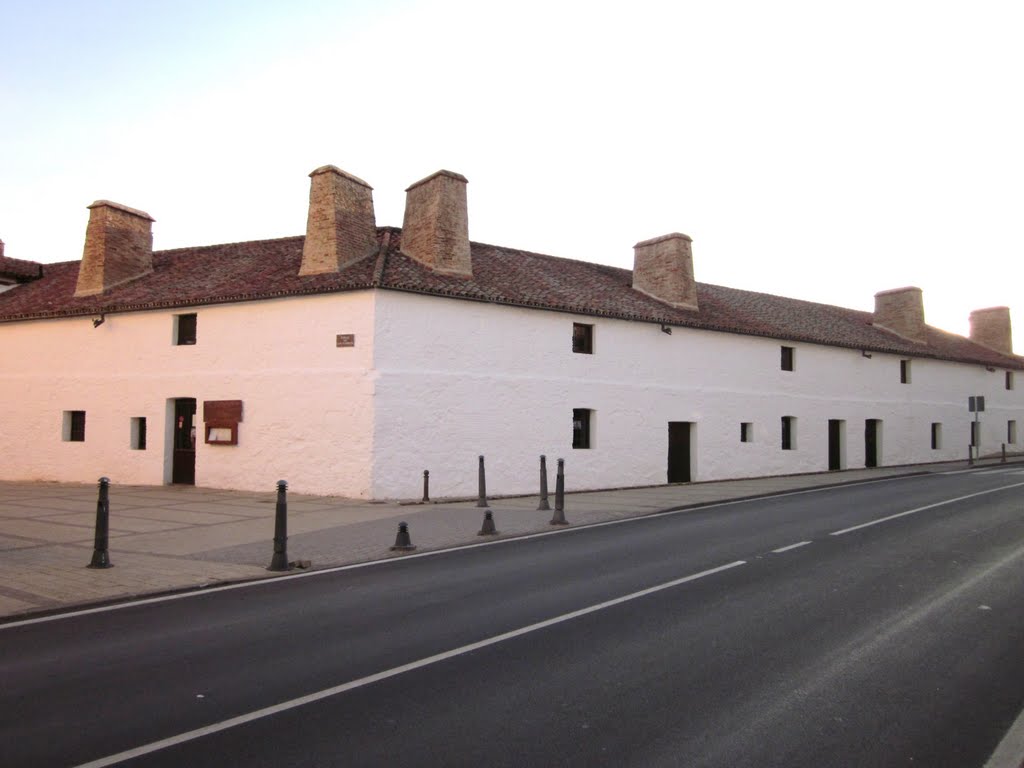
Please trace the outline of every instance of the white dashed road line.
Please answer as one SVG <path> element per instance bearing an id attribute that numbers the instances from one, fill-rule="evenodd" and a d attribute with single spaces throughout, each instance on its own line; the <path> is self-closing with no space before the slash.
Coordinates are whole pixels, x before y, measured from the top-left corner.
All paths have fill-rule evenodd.
<path id="1" fill-rule="evenodd" d="M 187 732 L 80 765 L 76 768 L 101 768 L 187 742 L 324 699 L 489 646 L 655 593 L 744 565 L 746 561 L 741 560 L 680 578 L 501 634 L 342 684 Z"/>
<path id="2" fill-rule="evenodd" d="M 805 546 L 813 542 L 810 541 L 803 541 L 798 543 L 793 544 L 773 550 L 772 549 L 772 553 L 781 553 Z"/>

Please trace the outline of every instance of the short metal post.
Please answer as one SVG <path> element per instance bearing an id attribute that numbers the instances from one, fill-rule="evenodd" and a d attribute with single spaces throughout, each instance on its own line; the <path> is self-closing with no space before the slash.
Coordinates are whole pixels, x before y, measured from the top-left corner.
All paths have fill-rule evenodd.
<path id="1" fill-rule="evenodd" d="M 548 511 L 551 509 L 548 497 L 548 489 L 546 463 L 546 455 L 540 455 L 540 498 L 538 511 Z"/>
<path id="2" fill-rule="evenodd" d="M 968 450 L 968 462 L 969 466 L 973 466 L 974 462 L 973 445 L 969 443 Z"/>
<path id="3" fill-rule="evenodd" d="M 103 569 L 112 567 L 109 557 L 108 547 L 109 529 L 109 477 L 100 477 L 95 526 L 94 551 L 90 564 L 86 567 L 99 569 Z"/>
<path id="4" fill-rule="evenodd" d="M 410 535 L 408 529 L 408 524 L 404 521 L 399 523 L 398 530 L 396 537 L 395 544 L 389 549 L 393 551 L 411 551 L 416 549 L 416 546 L 412 544 Z"/>
<path id="5" fill-rule="evenodd" d="M 485 508 L 489 506 L 487 500 L 485 474 L 485 470 L 484 455 L 479 455 L 478 482 L 478 500 L 476 506 L 481 508 Z"/>
<path id="6" fill-rule="evenodd" d="M 268 570 L 273 571 L 285 571 L 289 570 L 287 551 L 287 502 L 286 497 L 287 483 L 284 479 L 277 482 L 277 498 L 275 518 L 274 549 L 272 560 Z"/>
<path id="7" fill-rule="evenodd" d="M 493 514 L 489 509 L 485 513 L 481 530 L 477 534 L 481 536 L 488 535 L 495 535 L 498 533 L 493 520 Z"/>
<path id="8" fill-rule="evenodd" d="M 1001 463 L 1006 463 L 1006 444 L 1002 442 L 1001 447 Z"/>
<path id="9" fill-rule="evenodd" d="M 555 510 L 552 518 L 550 522 L 551 525 L 564 525 L 568 524 L 564 514 L 564 459 L 557 459 L 555 501 Z"/>
<path id="10" fill-rule="evenodd" d="M 423 495 L 422 502 L 429 502 L 429 470 L 424 470 L 423 475 Z"/>

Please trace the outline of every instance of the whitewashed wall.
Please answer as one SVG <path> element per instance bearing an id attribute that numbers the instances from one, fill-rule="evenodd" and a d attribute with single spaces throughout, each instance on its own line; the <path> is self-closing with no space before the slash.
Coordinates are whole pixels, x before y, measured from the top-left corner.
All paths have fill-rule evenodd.
<path id="1" fill-rule="evenodd" d="M 104 474 L 121 484 L 161 484 L 169 481 L 173 398 L 197 399 L 196 484 L 208 487 L 273 491 L 277 479 L 286 479 L 294 491 L 367 497 L 370 491 L 374 381 L 372 371 L 373 297 L 370 291 L 165 311 L 111 314 L 95 329 L 89 317 L 0 324 L 0 337 L 5 351 L 0 376 L 0 422 L 3 426 L 0 478 L 7 480 L 50 480 L 92 482 Z M 203 400 L 243 400 L 244 413 L 237 446 L 206 445 L 203 441 Z M 197 313 L 197 345 L 173 345 L 173 315 L 193 311 Z M 86 441 L 65 443 L 61 438 L 63 411 L 86 411 Z M 147 450 L 130 449 L 130 418 L 147 418 Z M 337 348 L 336 334 L 356 334 L 354 348 Z"/>
<path id="2" fill-rule="evenodd" d="M 668 336 L 652 325 L 382 291 L 377 302 L 375 364 L 377 372 L 373 494 L 378 497 L 415 497 L 421 492 L 422 470 L 430 469 L 432 496 L 475 495 L 478 453 L 486 456 L 489 493 L 535 492 L 539 454 L 547 454 L 553 483 L 555 458 L 565 457 L 569 487 L 578 489 L 664 483 L 667 476 L 667 422 L 694 421 L 692 464 L 695 481 L 828 470 L 828 419 L 845 419 L 845 468 L 864 467 L 864 420 L 882 419 L 879 464 L 889 465 L 965 458 L 969 436 L 968 394 L 985 394 L 988 408 L 983 418 L 982 451 L 997 451 L 1006 437 L 1006 419 L 1016 419 L 1024 431 L 1024 387 L 1006 392 L 1003 371 L 987 372 L 984 367 L 915 359 L 911 365 L 911 384 L 900 384 L 900 357 L 875 353 L 868 360 L 860 351 L 677 328 Z M 591 450 L 572 450 L 572 408 L 595 410 Z M 594 324 L 594 355 L 575 354 L 570 351 L 573 321 Z M 781 416 L 796 416 L 795 450 L 781 450 Z M 780 345 L 796 347 L 794 372 L 780 371 Z M 931 422 L 942 422 L 942 449 L 931 450 Z M 740 443 L 740 422 L 753 423 L 753 442 Z"/>

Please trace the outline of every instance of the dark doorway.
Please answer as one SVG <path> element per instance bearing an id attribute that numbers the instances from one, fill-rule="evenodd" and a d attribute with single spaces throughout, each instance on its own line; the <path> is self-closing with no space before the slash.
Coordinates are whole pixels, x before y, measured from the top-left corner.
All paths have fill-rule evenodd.
<path id="1" fill-rule="evenodd" d="M 869 419 L 865 421 L 865 467 L 877 467 L 879 463 L 879 435 L 881 420 L 875 419 Z"/>
<path id="2" fill-rule="evenodd" d="M 668 422 L 668 483 L 680 483 L 691 482 L 691 422 Z"/>
<path id="3" fill-rule="evenodd" d="M 172 483 L 195 485 L 195 443 L 196 435 L 195 426 L 196 400 L 191 398 L 180 398 L 175 400 L 174 437 L 172 471 Z"/>
<path id="4" fill-rule="evenodd" d="M 843 468 L 842 446 L 843 420 L 830 419 L 828 422 L 828 466 L 829 470 L 839 470 Z"/>

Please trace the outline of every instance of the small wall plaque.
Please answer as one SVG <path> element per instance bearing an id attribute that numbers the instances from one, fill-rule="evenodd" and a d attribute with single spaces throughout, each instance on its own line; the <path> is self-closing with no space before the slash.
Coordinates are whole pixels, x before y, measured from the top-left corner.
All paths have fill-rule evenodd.
<path id="1" fill-rule="evenodd" d="M 355 334 L 338 334 L 336 337 L 336 347 L 355 347 Z"/>

